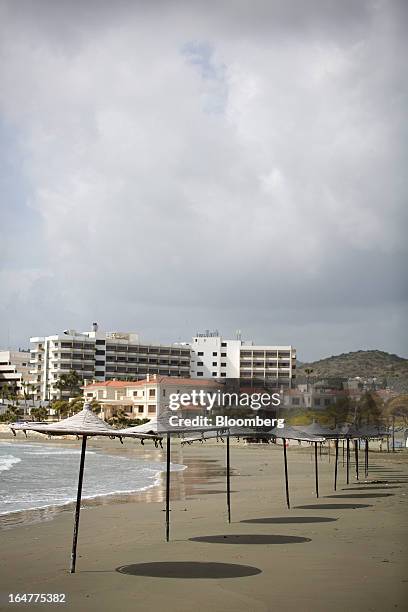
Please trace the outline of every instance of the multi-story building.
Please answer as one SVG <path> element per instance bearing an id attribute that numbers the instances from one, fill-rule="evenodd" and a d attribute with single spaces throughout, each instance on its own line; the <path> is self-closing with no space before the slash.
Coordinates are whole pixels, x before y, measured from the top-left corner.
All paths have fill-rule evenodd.
<path id="1" fill-rule="evenodd" d="M 232 340 L 224 339 L 217 331 L 213 332 L 207 331 L 194 337 L 191 344 L 191 378 L 239 378 L 249 380 L 257 380 L 283 387 L 289 387 L 296 376 L 296 349 L 290 345 L 281 346 L 269 345 L 256 345 L 251 341 L 244 341 L 239 338 Z"/>
<path id="2" fill-rule="evenodd" d="M 134 333 L 100 332 L 96 323 L 92 331 L 79 333 L 73 330 L 67 330 L 62 334 L 44 337 L 32 337 L 30 341 L 32 345 L 30 362 L 31 366 L 31 382 L 35 389 L 34 399 L 41 400 L 63 397 L 67 398 L 70 394 L 69 390 L 61 392 L 56 385 L 62 374 L 74 370 L 85 380 L 107 381 L 116 379 L 123 380 L 130 379 L 137 380 L 145 378 L 147 374 L 157 374 L 167 376 L 190 377 L 190 346 L 171 344 L 150 344 L 140 342 L 138 335 Z"/>
<path id="3" fill-rule="evenodd" d="M 159 409 L 168 409 L 170 395 L 174 393 L 179 394 L 190 393 L 194 390 L 198 391 L 202 390 L 215 392 L 223 386 L 215 380 L 203 380 L 198 382 L 189 378 L 162 376 L 153 374 L 140 381 L 116 381 L 94 382 L 84 386 L 84 397 L 89 400 L 95 399 L 100 404 L 103 418 L 110 418 L 119 409 L 123 410 L 127 417 L 144 419 L 155 417 Z"/>
<path id="4" fill-rule="evenodd" d="M 25 351 L 8 351 L 0 351 L 0 387 L 7 387 L 11 390 L 15 390 L 18 394 L 30 393 L 29 385 L 30 375 L 30 353 Z"/>

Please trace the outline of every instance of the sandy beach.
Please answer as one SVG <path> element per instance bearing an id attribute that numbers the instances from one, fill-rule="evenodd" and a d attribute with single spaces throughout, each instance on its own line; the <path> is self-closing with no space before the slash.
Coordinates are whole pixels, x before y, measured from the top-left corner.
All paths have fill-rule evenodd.
<path id="1" fill-rule="evenodd" d="M 370 453 L 369 483 L 356 483 L 353 472 L 349 487 L 345 483 L 345 471 L 340 462 L 338 491 L 333 493 L 333 457 L 324 456 L 319 460 L 320 498 L 315 497 L 313 464 L 310 451 L 292 446 L 288 452 L 292 509 L 286 509 L 281 446 L 245 445 L 241 442 L 231 444 L 232 490 L 232 524 L 227 523 L 224 474 L 225 445 L 212 443 L 183 446 L 175 441 L 172 462 L 188 465 L 186 470 L 172 474 L 171 542 L 164 542 L 164 478 L 158 486 L 129 498 L 104 499 L 104 503 L 85 503 L 81 515 L 77 569 L 73 576 L 68 573 L 73 521 L 72 509 L 25 518 L 25 524 L 15 525 L 3 521 L 1 533 L 0 603 L 4 610 L 33 604 L 8 604 L 8 593 L 66 593 L 66 604 L 34 604 L 37 609 L 56 607 L 75 610 L 132 610 L 189 612 L 193 609 L 224 611 L 271 611 L 276 609 L 318 612 L 349 610 L 358 612 L 406 609 L 408 593 L 408 459 L 406 453 Z M 113 441 L 105 450 L 164 460 L 164 451 L 127 442 L 121 447 Z M 101 441 L 93 440 L 91 446 L 102 447 Z"/>

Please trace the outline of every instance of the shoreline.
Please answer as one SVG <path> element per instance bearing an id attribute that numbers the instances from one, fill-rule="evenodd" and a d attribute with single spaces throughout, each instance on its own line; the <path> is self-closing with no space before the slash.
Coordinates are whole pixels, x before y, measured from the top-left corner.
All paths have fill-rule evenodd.
<path id="1" fill-rule="evenodd" d="M 88 509 L 111 504 L 142 503 L 156 503 L 163 500 L 163 492 L 160 488 L 163 484 L 165 468 L 157 470 L 152 483 L 136 489 L 118 490 L 107 493 L 86 496 L 82 496 L 81 509 Z M 51 521 L 61 513 L 72 512 L 75 507 L 75 497 L 70 500 L 57 504 L 49 504 L 7 512 L 0 512 L 0 531 L 7 530 L 28 525 L 32 525 L 45 521 Z M 149 448 L 149 442 L 142 446 L 138 444 L 136 447 L 122 445 L 116 440 L 110 440 L 95 437 L 90 439 L 88 443 L 88 450 L 107 455 L 118 456 L 143 462 L 164 464 L 164 454 L 162 449 Z M 0 435 L 0 443 L 5 442 L 23 444 L 33 444 L 55 448 L 74 447 L 80 449 L 80 442 L 72 437 L 56 438 L 49 438 L 38 435 L 34 438 L 20 438 L 12 435 L 7 437 Z M 172 480 L 177 479 L 177 474 L 187 469 L 187 465 L 177 463 L 172 461 Z M 154 456 L 159 452 L 161 457 Z"/>

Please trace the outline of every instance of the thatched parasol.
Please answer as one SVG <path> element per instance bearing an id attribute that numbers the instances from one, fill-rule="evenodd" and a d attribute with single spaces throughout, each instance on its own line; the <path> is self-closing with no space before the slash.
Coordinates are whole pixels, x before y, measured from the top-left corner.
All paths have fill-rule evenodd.
<path id="1" fill-rule="evenodd" d="M 149 438 L 156 440 L 157 436 L 144 433 L 138 433 L 128 434 L 120 430 L 116 430 L 92 412 L 90 403 L 85 403 L 84 408 L 73 416 L 69 417 L 58 422 L 49 424 L 27 423 L 14 423 L 9 426 L 15 436 L 17 431 L 21 430 L 25 433 L 30 430 L 52 436 L 69 435 L 82 436 L 82 441 L 77 494 L 74 523 L 73 539 L 71 555 L 70 573 L 75 573 L 80 512 L 87 440 L 88 437 L 97 436 L 103 436 L 112 438 L 135 437 L 142 439 Z"/>

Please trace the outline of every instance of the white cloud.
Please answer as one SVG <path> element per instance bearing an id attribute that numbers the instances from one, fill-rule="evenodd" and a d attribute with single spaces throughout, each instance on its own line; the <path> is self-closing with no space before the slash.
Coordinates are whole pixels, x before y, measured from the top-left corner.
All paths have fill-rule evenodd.
<path id="1" fill-rule="evenodd" d="M 61 2 L 58 11 L 43 1 L 37 14 L 20 14 L 7 2 L 0 69 L 3 86 L 0 103 L 4 119 L 19 127 L 25 174 L 30 178 L 32 205 L 43 221 L 43 233 L 32 236 L 33 250 L 41 239 L 56 300 L 64 301 L 64 312 L 76 313 L 85 326 L 97 309 L 107 324 L 146 329 L 175 329 L 181 306 L 189 311 L 189 323 L 178 329 L 187 336 L 212 318 L 222 320 L 228 308 L 227 326 L 244 328 L 269 341 L 277 333 L 274 320 L 281 305 L 289 310 L 296 304 L 298 321 L 307 324 L 311 308 L 324 306 L 333 315 L 342 295 L 358 294 L 361 310 L 353 324 L 358 327 L 364 306 L 377 306 L 376 317 L 384 308 L 384 292 L 400 301 L 401 281 L 389 272 L 400 268 L 405 187 L 401 180 L 400 127 L 403 119 L 401 82 L 394 79 L 402 58 L 395 57 L 391 48 L 402 45 L 397 14 L 387 3 L 348 4 L 349 13 L 334 2 L 327 10 L 318 1 L 308 13 L 265 2 L 248 13 L 244 3 L 238 5 L 231 21 L 227 4 L 211 15 L 206 6 L 162 5 L 159 10 L 120 2 L 115 12 L 106 4 L 91 23 L 92 1 L 77 13 Z M 360 284 L 368 259 L 377 271 L 366 291 L 360 293 Z M 282 325 L 288 341 L 296 342 L 296 329 L 289 318 Z M 321 350 L 314 333 L 309 338 L 310 352 Z M 263 330 L 253 322 L 263 318 Z"/>

